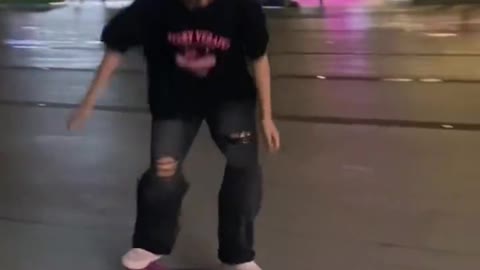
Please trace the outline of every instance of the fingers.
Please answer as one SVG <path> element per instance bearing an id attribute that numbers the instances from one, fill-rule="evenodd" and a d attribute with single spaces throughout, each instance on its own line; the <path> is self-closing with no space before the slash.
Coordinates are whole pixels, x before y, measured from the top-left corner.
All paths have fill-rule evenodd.
<path id="1" fill-rule="evenodd" d="M 70 117 L 67 122 L 67 127 L 69 131 L 75 131 L 81 129 L 84 125 L 84 119 L 83 121 L 82 116 L 79 111 L 75 111 Z"/>
<path id="2" fill-rule="evenodd" d="M 280 148 L 280 137 L 279 132 L 275 129 L 268 129 L 270 130 L 265 130 L 265 138 L 267 146 L 269 152 L 273 153 L 278 151 Z"/>
<path id="3" fill-rule="evenodd" d="M 79 120 L 72 120 L 68 122 L 67 127 L 69 131 L 76 131 L 82 129 L 84 126 L 84 122 Z"/>
<path id="4" fill-rule="evenodd" d="M 67 127 L 69 131 L 75 131 L 83 128 L 85 125 L 86 120 L 88 119 L 91 112 L 87 109 L 80 108 L 76 110 L 75 110 L 67 122 Z"/>
<path id="5" fill-rule="evenodd" d="M 78 126 L 75 120 L 73 119 L 69 119 L 67 122 L 67 129 L 70 131 L 75 131 L 79 128 L 76 126 Z"/>
<path id="6" fill-rule="evenodd" d="M 67 129 L 70 131 L 74 131 L 78 129 L 78 125 L 75 115 L 71 117 L 70 117 L 67 122 Z"/>
<path id="7" fill-rule="evenodd" d="M 279 150 L 281 146 L 280 137 L 280 136 L 278 132 L 279 131 L 275 131 L 274 133 L 273 140 L 273 146 L 274 152 L 280 151 Z"/>
<path id="8" fill-rule="evenodd" d="M 265 134 L 265 138 L 267 146 L 269 152 L 272 152 L 273 148 L 273 140 L 271 135 L 267 133 Z"/>
<path id="9" fill-rule="evenodd" d="M 271 120 L 265 120 L 262 122 L 263 126 L 263 131 L 267 147 L 269 152 L 277 152 L 280 148 L 280 135 L 278 129 L 276 128 L 275 123 Z"/>
<path id="10" fill-rule="evenodd" d="M 277 152 L 280 148 L 280 137 L 278 132 L 276 131 L 272 131 L 271 135 L 268 137 L 270 138 L 268 144 L 269 142 L 269 148 L 270 152 Z"/>

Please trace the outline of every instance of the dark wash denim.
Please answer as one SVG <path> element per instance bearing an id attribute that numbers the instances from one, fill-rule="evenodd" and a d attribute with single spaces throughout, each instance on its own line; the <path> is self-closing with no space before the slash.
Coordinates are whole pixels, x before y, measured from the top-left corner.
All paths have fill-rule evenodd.
<path id="1" fill-rule="evenodd" d="M 157 254 L 167 255 L 171 253 L 179 230 L 179 215 L 183 199 L 187 192 L 189 185 L 182 173 L 181 166 L 203 121 L 207 123 L 212 137 L 218 147 L 226 158 L 226 164 L 223 181 L 218 197 L 218 213 L 219 217 L 218 232 L 219 247 L 218 254 L 220 260 L 227 264 L 238 264 L 254 260 L 255 254 L 254 247 L 254 221 L 260 209 L 262 193 L 262 177 L 259 163 L 256 122 L 256 109 L 255 102 L 246 101 L 223 104 L 210 109 L 202 116 L 198 115 L 186 116 L 168 119 L 154 119 L 152 123 L 151 150 L 151 167 L 143 175 L 138 184 L 137 197 L 137 216 L 133 240 L 134 248 L 141 248 Z M 175 175 L 167 178 L 157 176 L 154 165 L 157 159 L 170 157 L 179 162 Z"/>

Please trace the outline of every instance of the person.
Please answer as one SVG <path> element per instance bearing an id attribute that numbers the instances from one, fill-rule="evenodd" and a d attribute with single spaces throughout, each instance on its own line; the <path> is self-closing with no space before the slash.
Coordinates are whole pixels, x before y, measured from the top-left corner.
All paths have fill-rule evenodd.
<path id="1" fill-rule="evenodd" d="M 226 269 L 257 270 L 261 268 L 255 263 L 254 236 L 254 221 L 259 212 L 262 196 L 262 176 L 258 154 L 257 126 L 262 129 L 267 147 L 272 153 L 280 149 L 280 135 L 272 118 L 270 69 L 267 48 L 269 38 L 264 14 L 260 3 L 254 0 L 137 0 L 112 18 L 105 27 L 102 34 L 102 40 L 106 47 L 105 55 L 93 81 L 81 104 L 74 112 L 68 122 L 69 129 L 74 130 L 83 127 L 87 119 L 92 115 L 96 101 L 108 86 L 113 73 L 121 66 L 123 54 L 134 47 L 142 47 L 147 69 L 149 106 L 152 117 L 151 142 L 151 165 L 139 180 L 137 191 L 137 214 L 133 236 L 133 248 L 122 257 L 122 264 L 129 269 L 144 269 L 172 251 L 179 229 L 179 218 L 182 202 L 189 186 L 182 173 L 182 163 L 203 121 L 207 123 L 213 140 L 226 158 L 223 182 L 219 191 L 218 257 Z M 261 119 L 257 125 L 257 116 Z"/>

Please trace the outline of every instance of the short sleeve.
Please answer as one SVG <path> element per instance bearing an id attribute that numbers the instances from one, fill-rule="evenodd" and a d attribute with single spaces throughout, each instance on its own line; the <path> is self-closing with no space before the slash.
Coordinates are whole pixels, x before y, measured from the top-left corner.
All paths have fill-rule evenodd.
<path id="1" fill-rule="evenodd" d="M 266 53 L 269 40 L 269 36 L 267 28 L 266 19 L 263 9 L 259 0 L 239 0 L 241 3 L 242 18 L 240 18 L 242 27 L 241 27 L 243 43 L 244 47 L 246 53 L 249 58 L 254 60 L 259 58 Z"/>
<path id="2" fill-rule="evenodd" d="M 136 0 L 132 4 L 115 15 L 107 24 L 104 28 L 101 35 L 101 40 L 108 49 L 119 52 L 124 53 L 130 48 L 142 45 L 142 16 L 143 2 L 147 0 Z"/>

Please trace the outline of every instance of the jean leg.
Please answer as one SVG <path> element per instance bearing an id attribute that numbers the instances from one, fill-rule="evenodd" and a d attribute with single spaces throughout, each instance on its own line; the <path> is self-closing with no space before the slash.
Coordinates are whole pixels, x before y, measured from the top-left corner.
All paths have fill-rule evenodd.
<path id="1" fill-rule="evenodd" d="M 183 199 L 188 189 L 188 184 L 184 177 L 181 169 L 182 163 L 197 133 L 202 121 L 201 119 L 175 119 L 171 120 L 155 120 L 152 124 L 151 149 L 151 167 L 142 175 L 137 188 L 137 215 L 133 240 L 133 247 L 143 249 L 156 254 L 166 255 L 171 253 L 179 231 L 179 223 L 178 219 Z M 158 166 L 158 161 L 162 161 L 164 165 Z"/>
<path id="2" fill-rule="evenodd" d="M 258 155 L 258 145 L 256 123 L 256 107 L 254 102 L 239 102 L 221 105 L 206 118 L 213 138 L 225 157 L 227 162 L 222 185 L 219 194 L 219 224 L 218 228 L 219 248 L 219 259 L 226 264 L 238 264 L 253 261 L 255 257 L 254 244 L 254 221 L 260 209 L 262 193 L 262 178 Z"/>

